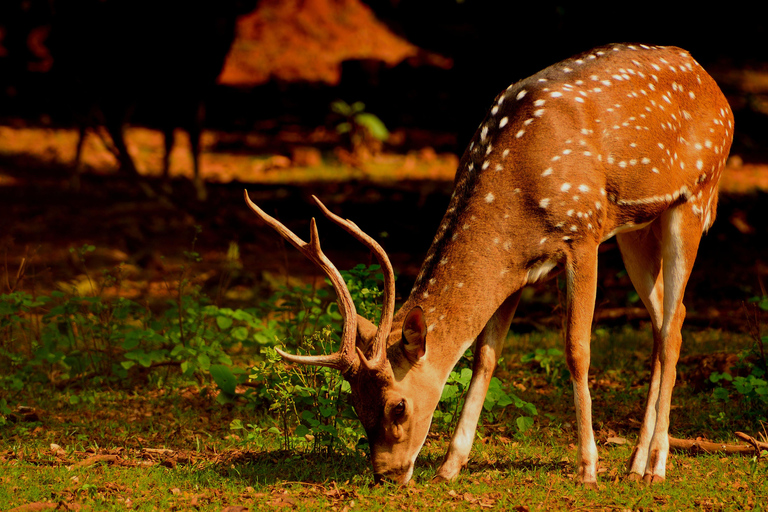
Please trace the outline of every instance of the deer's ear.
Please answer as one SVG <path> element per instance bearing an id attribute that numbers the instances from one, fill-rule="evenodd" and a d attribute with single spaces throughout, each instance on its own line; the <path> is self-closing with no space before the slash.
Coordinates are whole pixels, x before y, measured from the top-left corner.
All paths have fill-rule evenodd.
<path id="1" fill-rule="evenodd" d="M 365 353 L 375 337 L 377 330 L 377 326 L 365 318 L 357 314 L 357 332 L 356 345 Z"/>
<path id="2" fill-rule="evenodd" d="M 425 316 L 421 307 L 415 306 L 407 315 L 403 324 L 402 335 L 402 343 L 406 354 L 410 360 L 416 361 L 424 357 L 426 350 L 426 341 L 427 329 Z"/>

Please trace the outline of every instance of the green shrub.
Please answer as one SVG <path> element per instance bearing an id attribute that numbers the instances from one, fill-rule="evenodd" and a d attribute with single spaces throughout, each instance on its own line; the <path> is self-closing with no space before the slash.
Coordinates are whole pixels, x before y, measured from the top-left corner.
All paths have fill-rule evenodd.
<path id="1" fill-rule="evenodd" d="M 469 366 L 471 362 L 471 351 L 467 351 L 462 357 L 458 365 L 450 374 L 442 393 L 440 401 L 434 415 L 434 422 L 436 426 L 451 431 L 457 424 L 460 412 L 463 407 L 470 384 L 473 372 Z M 535 423 L 532 417 L 538 414 L 535 405 L 521 399 L 514 394 L 506 391 L 498 378 L 492 376 L 483 406 L 484 416 L 492 422 L 496 421 L 509 405 L 513 405 L 517 408 L 522 409 L 523 414 L 514 419 L 519 432 L 525 432 Z"/>
<path id="2" fill-rule="evenodd" d="M 0 374 L 0 422 L 8 415 L 10 395 L 30 385 L 67 385 L 71 383 L 118 386 L 136 384 L 130 377 L 153 378 L 167 382 L 170 377 L 205 386 L 213 384 L 221 391 L 216 397 L 221 404 L 244 396 L 250 413 L 267 413 L 272 423 L 264 432 L 275 437 L 284 448 L 329 452 L 364 446 L 363 432 L 349 401 L 350 388 L 338 371 L 320 367 L 285 364 L 274 349 L 278 344 L 295 353 L 326 353 L 338 350 L 343 323 L 331 286 L 304 285 L 279 287 L 268 299 L 247 310 L 215 306 L 190 279 L 194 265 L 201 260 L 195 250 L 184 252 L 187 262 L 167 285 L 173 297 L 159 313 L 127 298 L 106 296 L 102 292 L 108 286 L 119 286 L 122 274 L 120 266 L 92 280 L 85 264 L 92 245 L 72 252 L 80 259 L 88 284 L 38 297 L 18 290 L 0 296 L 0 364 L 9 370 Z M 379 323 L 382 273 L 379 265 L 359 265 L 342 273 L 359 314 Z M 449 377 L 435 416 L 438 427 L 454 426 L 472 377 L 469 351 Z M 536 407 L 507 392 L 497 378 L 492 379 L 484 405 L 485 415 L 495 421 L 510 404 L 524 411 L 515 421 L 522 432 L 531 426 Z M 252 433 L 254 428 L 234 421 L 230 428 Z"/>
<path id="3" fill-rule="evenodd" d="M 759 311 L 768 311 L 768 296 L 750 298 L 750 303 L 754 304 L 755 310 L 756 324 L 752 325 L 754 342 L 751 348 L 742 352 L 739 357 L 739 362 L 736 366 L 735 376 L 728 372 L 713 372 L 710 376 L 710 382 L 717 385 L 712 392 L 713 399 L 732 405 L 734 401 L 739 403 L 740 407 L 731 410 L 739 411 L 736 416 L 764 423 L 768 421 L 768 358 L 766 354 L 766 345 L 768 345 L 768 336 L 760 335 Z M 723 413 L 719 417 L 723 419 L 729 417 Z"/>
<path id="4" fill-rule="evenodd" d="M 262 351 L 265 357 L 250 370 L 251 383 L 247 394 L 254 409 L 266 407 L 278 416 L 270 433 L 279 435 L 284 449 L 299 448 L 325 452 L 343 450 L 360 442 L 363 432 L 349 399 L 350 387 L 337 370 L 322 367 L 286 364 L 271 346 Z M 265 313 L 270 310 L 279 317 L 274 334 L 273 345 L 286 345 L 289 352 L 326 353 L 339 350 L 342 317 L 329 287 L 317 289 L 308 284 L 291 287 L 282 287 L 261 307 Z M 378 303 L 382 293 L 377 283 L 382 277 L 379 265 L 359 265 L 348 271 L 341 271 L 359 314 L 378 321 L 380 307 Z"/>
<path id="5" fill-rule="evenodd" d="M 556 348 L 538 348 L 531 352 L 526 354 L 521 357 L 521 363 L 535 363 L 541 371 L 543 370 L 549 383 L 557 388 L 564 389 L 568 388 L 570 384 L 570 374 L 565 362 L 564 352 Z"/>
<path id="6" fill-rule="evenodd" d="M 371 138 L 377 141 L 384 142 L 389 138 L 390 134 L 386 127 L 379 117 L 371 113 L 365 112 L 365 104 L 361 102 L 354 102 L 351 105 L 342 100 L 336 100 L 331 105 L 331 109 L 334 114 L 338 115 L 341 119 L 336 126 L 336 131 L 340 134 L 348 138 L 350 145 L 354 148 L 365 143 L 366 138 Z"/>

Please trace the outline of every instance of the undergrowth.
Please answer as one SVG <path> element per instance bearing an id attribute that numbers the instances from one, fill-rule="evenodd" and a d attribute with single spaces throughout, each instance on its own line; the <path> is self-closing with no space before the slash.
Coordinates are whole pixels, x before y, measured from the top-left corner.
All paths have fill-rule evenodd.
<path id="1" fill-rule="evenodd" d="M 752 308 L 745 306 L 751 336 L 753 342 L 749 348 L 739 353 L 738 362 L 731 371 L 715 372 L 711 373 L 709 379 L 715 386 L 712 392 L 713 399 L 723 404 L 723 409 L 718 416 L 719 421 L 731 421 L 745 419 L 756 419 L 764 423 L 768 423 L 768 352 L 766 348 L 768 344 L 768 335 L 762 334 L 761 327 L 760 312 L 768 312 L 768 296 L 752 298 L 749 302 Z M 737 405 L 734 412 L 733 404 Z"/>
<path id="2" fill-rule="evenodd" d="M 172 298 L 160 310 L 106 291 L 120 289 L 124 273 L 121 265 L 94 276 L 87 264 L 93 245 L 71 250 L 85 277 L 69 288 L 36 295 L 21 289 L 26 267 L 23 263 L 13 277 L 6 267 L 5 290 L 0 300 L 0 425 L 11 412 L 17 396 L 31 389 L 85 387 L 130 389 L 150 378 L 157 387 L 190 385 L 217 389 L 216 402 L 243 405 L 243 418 L 262 417 L 268 421 L 232 420 L 230 430 L 242 438 L 254 440 L 266 434 L 279 439 L 282 449 L 318 453 L 337 453 L 366 448 L 366 440 L 349 399 L 350 386 L 337 371 L 320 367 L 285 364 L 274 349 L 279 345 L 294 353 L 326 353 L 338 350 L 342 318 L 330 287 L 311 284 L 278 285 L 269 296 L 250 307 L 233 309 L 215 304 L 193 279 L 195 266 L 201 261 L 193 247 L 184 253 L 184 264 L 166 276 L 165 285 Z M 725 425 L 742 421 L 754 424 L 768 421 L 768 391 L 766 347 L 767 337 L 760 332 L 761 314 L 768 310 L 768 298 L 752 298 L 752 346 L 740 354 L 738 364 L 730 370 L 711 373 L 709 399 L 720 411 L 711 418 Z M 507 421 L 520 434 L 534 427 L 539 412 L 521 382 L 491 378 L 480 426 Z M 436 432 L 450 432 L 455 427 L 472 377 L 471 351 L 467 351 L 447 379 L 433 422 Z M 570 392 L 570 380 L 561 349 L 537 342 L 519 356 L 519 362 L 559 395 Z M 382 276 L 378 265 L 359 265 L 342 273 L 360 315 L 379 322 Z M 593 344 L 598 351 L 611 354 L 622 340 L 598 327 Z M 597 381 L 609 381 L 633 394 L 637 385 L 618 368 L 598 377 Z M 234 273 L 239 267 L 239 251 L 230 249 L 227 269 Z"/>
<path id="3" fill-rule="evenodd" d="M 88 245 L 71 250 L 85 277 L 66 289 L 38 295 L 20 289 L 25 267 L 21 266 L 13 281 L 6 275 L 6 293 L 0 295 L 0 367 L 0 424 L 11 413 L 16 395 L 32 388 L 102 387 L 129 388 L 147 379 L 154 379 L 157 385 L 178 385 L 216 386 L 218 404 L 244 403 L 244 417 L 266 412 L 273 420 L 258 424 L 234 419 L 229 428 L 248 440 L 266 434 L 280 437 L 282 449 L 329 453 L 366 448 L 365 437 L 348 398 L 350 387 L 337 371 L 320 367 L 285 364 L 275 350 L 276 345 L 297 353 L 327 353 L 338 349 L 342 318 L 330 286 L 318 287 L 311 284 L 280 285 L 268 298 L 248 308 L 234 309 L 216 305 L 191 278 L 201 256 L 193 249 L 184 253 L 185 263 L 172 275 L 166 276 L 165 285 L 172 297 L 161 310 L 105 291 L 119 289 L 124 276 L 121 265 L 95 276 L 86 264 L 95 247 Z M 342 273 L 359 314 L 378 322 L 381 274 L 378 265 L 359 265 Z M 456 423 L 472 376 L 469 352 L 449 377 L 435 416 L 436 429 L 449 431 Z M 519 398 L 494 377 L 486 397 L 484 418 L 493 422 L 511 404 L 520 410 L 515 423 L 521 432 L 533 426 L 536 406 Z"/>

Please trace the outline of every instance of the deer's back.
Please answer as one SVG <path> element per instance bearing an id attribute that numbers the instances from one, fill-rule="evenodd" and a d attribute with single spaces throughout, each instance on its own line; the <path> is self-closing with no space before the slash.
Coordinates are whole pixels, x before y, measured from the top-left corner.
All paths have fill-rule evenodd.
<path id="1" fill-rule="evenodd" d="M 652 220 L 675 204 L 687 203 L 701 219 L 705 230 L 714 218 L 717 184 L 729 151 L 733 132 L 733 117 L 727 102 L 712 78 L 687 52 L 678 48 L 631 45 L 610 45 L 567 59 L 513 85 L 498 96 L 464 156 L 457 177 L 456 204 L 489 205 L 503 206 L 531 219 L 531 228 L 536 230 L 539 241 L 557 239 L 570 243 L 584 237 L 602 239 L 629 223 Z"/>

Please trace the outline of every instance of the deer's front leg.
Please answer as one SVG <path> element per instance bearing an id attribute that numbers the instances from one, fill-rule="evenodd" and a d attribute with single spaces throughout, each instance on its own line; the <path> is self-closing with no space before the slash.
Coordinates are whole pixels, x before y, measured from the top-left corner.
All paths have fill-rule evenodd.
<path id="1" fill-rule="evenodd" d="M 474 351 L 473 373 L 466 399 L 458 424 L 451 440 L 449 448 L 443 463 L 435 476 L 434 481 L 448 481 L 454 479 L 466 464 L 469 456 L 478 422 L 492 375 L 502 350 L 509 328 L 522 292 L 518 291 L 507 299 L 497 311 L 485 327 L 477 339 Z"/>
<path id="2" fill-rule="evenodd" d="M 597 463 L 598 457 L 592 426 L 590 393 L 588 387 L 588 374 L 590 362 L 590 345 L 591 329 L 595 300 L 597 277 L 597 246 L 591 246 L 576 251 L 570 257 L 566 267 L 567 277 L 567 319 L 566 342 L 566 359 L 571 374 L 576 412 L 578 444 L 577 461 L 577 479 L 588 487 L 596 487 Z"/>

